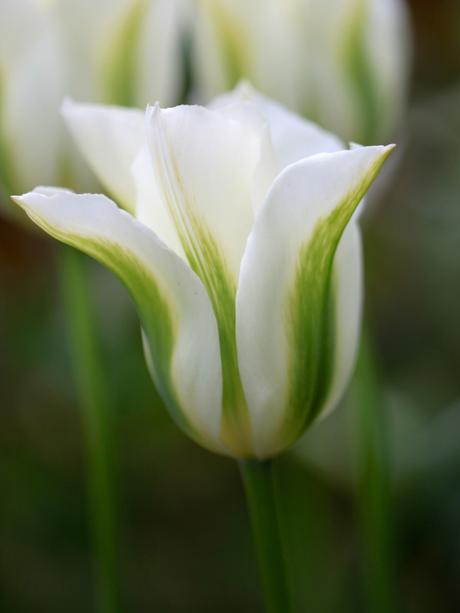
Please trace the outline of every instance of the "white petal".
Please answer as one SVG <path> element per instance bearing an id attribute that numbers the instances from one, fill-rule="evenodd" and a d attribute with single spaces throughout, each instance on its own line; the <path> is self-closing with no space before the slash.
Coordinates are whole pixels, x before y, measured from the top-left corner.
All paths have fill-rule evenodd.
<path id="1" fill-rule="evenodd" d="M 136 199 L 136 189 L 131 170 L 132 163 L 142 147 L 144 140 L 144 114 L 139 110 L 99 105 L 75 103 L 67 99 L 62 106 L 62 113 L 73 136 L 83 155 L 101 182 L 117 200 L 130 212 L 134 212 Z"/>
<path id="2" fill-rule="evenodd" d="M 148 109 L 147 127 L 153 166 L 157 181 L 160 186 L 164 204 L 176 226 L 185 250 L 200 248 L 201 239 L 195 235 L 198 228 L 212 239 L 222 254 L 226 267 L 236 281 L 238 277 L 239 266 L 245 243 L 253 222 L 251 197 L 253 176 L 259 161 L 260 152 L 259 133 L 250 131 L 249 126 L 202 107 L 181 106 L 163 110 L 158 107 Z"/>
<path id="3" fill-rule="evenodd" d="M 320 411 L 317 400 L 320 378 L 326 376 L 321 365 L 326 352 L 324 330 L 330 337 L 331 329 L 326 308 L 329 304 L 330 272 L 338 241 L 346 225 L 392 147 L 370 147 L 313 156 L 290 166 L 276 180 L 256 221 L 242 261 L 237 298 L 237 342 L 240 372 L 251 416 L 258 454 L 262 457 L 275 453 L 295 440 L 307 424 Z"/>
<path id="4" fill-rule="evenodd" d="M 223 374 L 223 413 L 222 438 L 237 457 L 247 457 L 252 452 L 252 445 L 248 414 L 238 369 L 235 330 L 235 297 L 241 257 L 253 220 L 252 188 L 260 157 L 260 144 L 259 131 L 252 132 L 250 123 L 237 121 L 202 107 L 180 107 L 164 110 L 157 106 L 148 110 L 147 123 L 152 164 L 165 208 L 174 224 L 184 252 L 190 265 L 202 280 L 208 292 L 218 324 Z"/>
<path id="5" fill-rule="evenodd" d="M 107 198 L 99 195 L 77 195 L 67 191 L 46 188 L 13 198 L 39 226 L 56 238 L 83 251 L 99 260 L 120 277 L 129 290 L 138 308 L 144 332 L 148 338 L 155 382 L 168 407 L 189 433 L 201 443 L 215 450 L 224 451 L 219 441 L 221 414 L 222 380 L 217 327 L 208 296 L 201 282 L 183 262 L 160 242 L 154 234 Z"/>

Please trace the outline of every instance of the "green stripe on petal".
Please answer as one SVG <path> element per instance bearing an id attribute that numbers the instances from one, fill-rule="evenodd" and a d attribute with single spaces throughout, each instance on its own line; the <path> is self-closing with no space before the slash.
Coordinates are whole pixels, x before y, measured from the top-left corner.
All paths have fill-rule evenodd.
<path id="1" fill-rule="evenodd" d="M 286 315 L 288 322 L 290 350 L 289 391 L 287 409 L 280 439 L 283 447 L 292 444 L 297 439 L 320 412 L 329 390 L 333 375 L 335 336 L 335 303 L 336 297 L 333 279 L 333 267 L 334 257 L 341 237 L 356 208 L 372 183 L 387 156 L 380 158 L 370 167 L 360 183 L 354 186 L 328 216 L 318 220 L 311 236 L 299 251 L 295 280 L 288 299 Z"/>
<path id="2" fill-rule="evenodd" d="M 222 408 L 223 412 L 222 418 L 221 437 L 225 445 L 240 457 L 248 456 L 252 448 L 249 415 L 239 373 L 236 343 L 235 301 L 236 289 L 233 278 L 226 265 L 224 258 L 218 245 L 209 232 L 190 214 L 190 218 L 196 243 L 196 249 L 187 249 L 183 242 L 187 258 L 193 270 L 201 279 L 207 290 L 216 316 L 219 333 L 220 349 L 222 364 L 223 388 Z"/>
<path id="3" fill-rule="evenodd" d="M 343 363 L 336 360 L 336 325 L 340 318 L 336 301 L 338 286 L 343 297 L 343 278 L 334 279 L 334 260 L 340 240 L 353 213 L 393 147 L 369 147 L 313 156 L 289 166 L 276 180 L 256 221 L 242 261 L 237 300 L 237 342 L 240 371 L 251 417 L 257 457 L 262 458 L 276 454 L 296 441 L 308 425 L 322 410 L 329 400 L 332 383 L 338 380 L 335 369 Z M 359 309 L 358 301 L 350 302 Z"/>
<path id="4" fill-rule="evenodd" d="M 329 236 L 332 231 L 325 222 L 316 229 L 314 239 L 300 250 L 295 280 L 287 306 L 285 316 L 288 322 L 290 353 L 289 378 L 289 396 L 280 439 L 282 447 L 289 446 L 315 417 L 327 392 L 332 377 L 334 358 L 335 334 L 334 302 L 335 298 L 331 282 Z"/>
<path id="5" fill-rule="evenodd" d="M 180 259 L 157 239 L 154 234 L 104 196 L 90 195 L 77 195 L 67 191 L 50 188 L 41 188 L 33 192 L 14 199 L 38 225 L 53 237 L 81 250 L 104 264 L 119 277 L 129 290 L 137 306 L 148 347 L 148 361 L 152 375 L 162 397 L 175 420 L 197 442 L 215 451 L 227 453 L 219 439 L 221 412 L 221 372 L 216 322 L 206 293 L 200 281 Z"/>

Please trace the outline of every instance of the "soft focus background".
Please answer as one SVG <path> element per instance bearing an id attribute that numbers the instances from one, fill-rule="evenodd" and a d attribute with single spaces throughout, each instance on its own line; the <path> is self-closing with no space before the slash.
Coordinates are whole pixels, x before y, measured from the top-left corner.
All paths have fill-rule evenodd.
<path id="1" fill-rule="evenodd" d="M 371 533 L 382 509 L 389 511 L 390 525 L 383 521 L 385 555 L 389 561 L 392 586 L 395 610 L 411 613 L 457 613 L 460 609 L 460 120 L 460 3 L 456 0 L 410 0 L 415 46 L 409 110 L 391 182 L 379 191 L 364 220 L 369 331 L 376 344 L 381 397 L 373 400 L 378 408 L 377 422 L 370 426 L 357 408 L 356 382 L 339 411 L 309 432 L 299 448 L 286 455 L 277 465 L 284 528 L 298 611 L 337 613 L 377 611 L 379 597 L 368 586 L 373 543 Z M 56 273 L 55 243 L 25 228 L 0 218 L 0 610 L 4 613 L 79 613 L 93 610 L 93 570 L 87 512 L 84 437 L 72 374 L 62 303 Z M 126 612 L 168 611 L 181 613 L 250 612 L 260 610 L 260 596 L 251 538 L 236 464 L 209 454 L 189 441 L 171 422 L 154 391 L 144 365 L 137 318 L 125 291 L 111 275 L 87 260 L 114 411 L 115 449 L 119 504 L 122 587 Z M 364 500 L 375 500 L 370 519 Z"/>

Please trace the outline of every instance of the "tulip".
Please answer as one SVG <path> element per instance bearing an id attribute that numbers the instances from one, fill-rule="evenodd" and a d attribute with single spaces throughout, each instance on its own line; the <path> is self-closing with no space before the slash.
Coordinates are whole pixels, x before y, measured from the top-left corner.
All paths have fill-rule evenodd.
<path id="1" fill-rule="evenodd" d="M 151 99 L 159 99 L 166 104 L 175 104 L 181 91 L 181 33 L 184 11 L 181 0 L 81 0 L 0 0 L 0 184 L 6 192 L 30 189 L 39 182 L 87 188 L 94 183 L 70 143 L 59 114 L 59 108 L 66 94 L 90 101 L 126 105 L 146 105 Z"/>
<path id="2" fill-rule="evenodd" d="M 410 30 L 403 0 L 252 0 L 199 0 L 194 39 L 194 60 L 197 94 L 205 100 L 233 86 L 242 78 L 248 78 L 263 92 L 346 139 L 369 143 L 376 142 L 393 134 L 399 126 L 405 105 L 408 71 Z"/>
<path id="3" fill-rule="evenodd" d="M 340 140 L 245 86 L 214 101 L 209 107 L 181 106 L 168 109 L 149 106 L 144 117 L 142 111 L 67 102 L 62 110 L 82 152 L 124 211 L 105 195 L 81 194 L 49 186 L 13 198 L 37 225 L 54 237 L 94 257 L 119 276 L 132 295 L 141 320 L 147 362 L 154 381 L 173 418 L 194 440 L 213 451 L 239 458 L 270 458 L 293 444 L 316 418 L 332 409 L 344 390 L 352 369 L 358 339 L 362 290 L 360 236 L 354 212 L 393 146 L 344 148 Z"/>

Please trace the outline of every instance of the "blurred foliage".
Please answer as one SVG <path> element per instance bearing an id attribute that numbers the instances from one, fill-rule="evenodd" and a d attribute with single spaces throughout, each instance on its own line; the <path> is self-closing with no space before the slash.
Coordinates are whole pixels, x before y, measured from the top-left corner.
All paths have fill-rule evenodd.
<path id="1" fill-rule="evenodd" d="M 460 4 L 453 0 L 411 0 L 416 48 L 411 103 L 399 155 L 388 186 L 378 191 L 364 221 L 368 309 L 371 331 L 378 349 L 390 462 L 391 507 L 394 524 L 394 561 L 400 610 L 410 613 L 454 613 L 460 610 L 460 327 L 460 118 Z M 92 611 L 91 555 L 88 531 L 84 452 L 80 417 L 71 374 L 61 298 L 57 287 L 54 248 L 50 241 L 2 220 L 0 229 L 0 610 L 4 613 Z M 116 280 L 91 261 L 91 284 L 96 300 L 115 414 L 117 471 L 122 503 L 123 588 L 126 611 L 216 612 L 257 611 L 261 606 L 250 533 L 237 469 L 230 461 L 212 456 L 186 439 L 171 423 L 153 389 L 144 365 L 137 319 L 126 294 Z M 281 515 L 298 612 L 341 613 L 366 611 L 363 541 L 358 526 L 355 420 L 352 392 L 341 409 L 309 431 L 301 446 L 277 462 Z"/>

